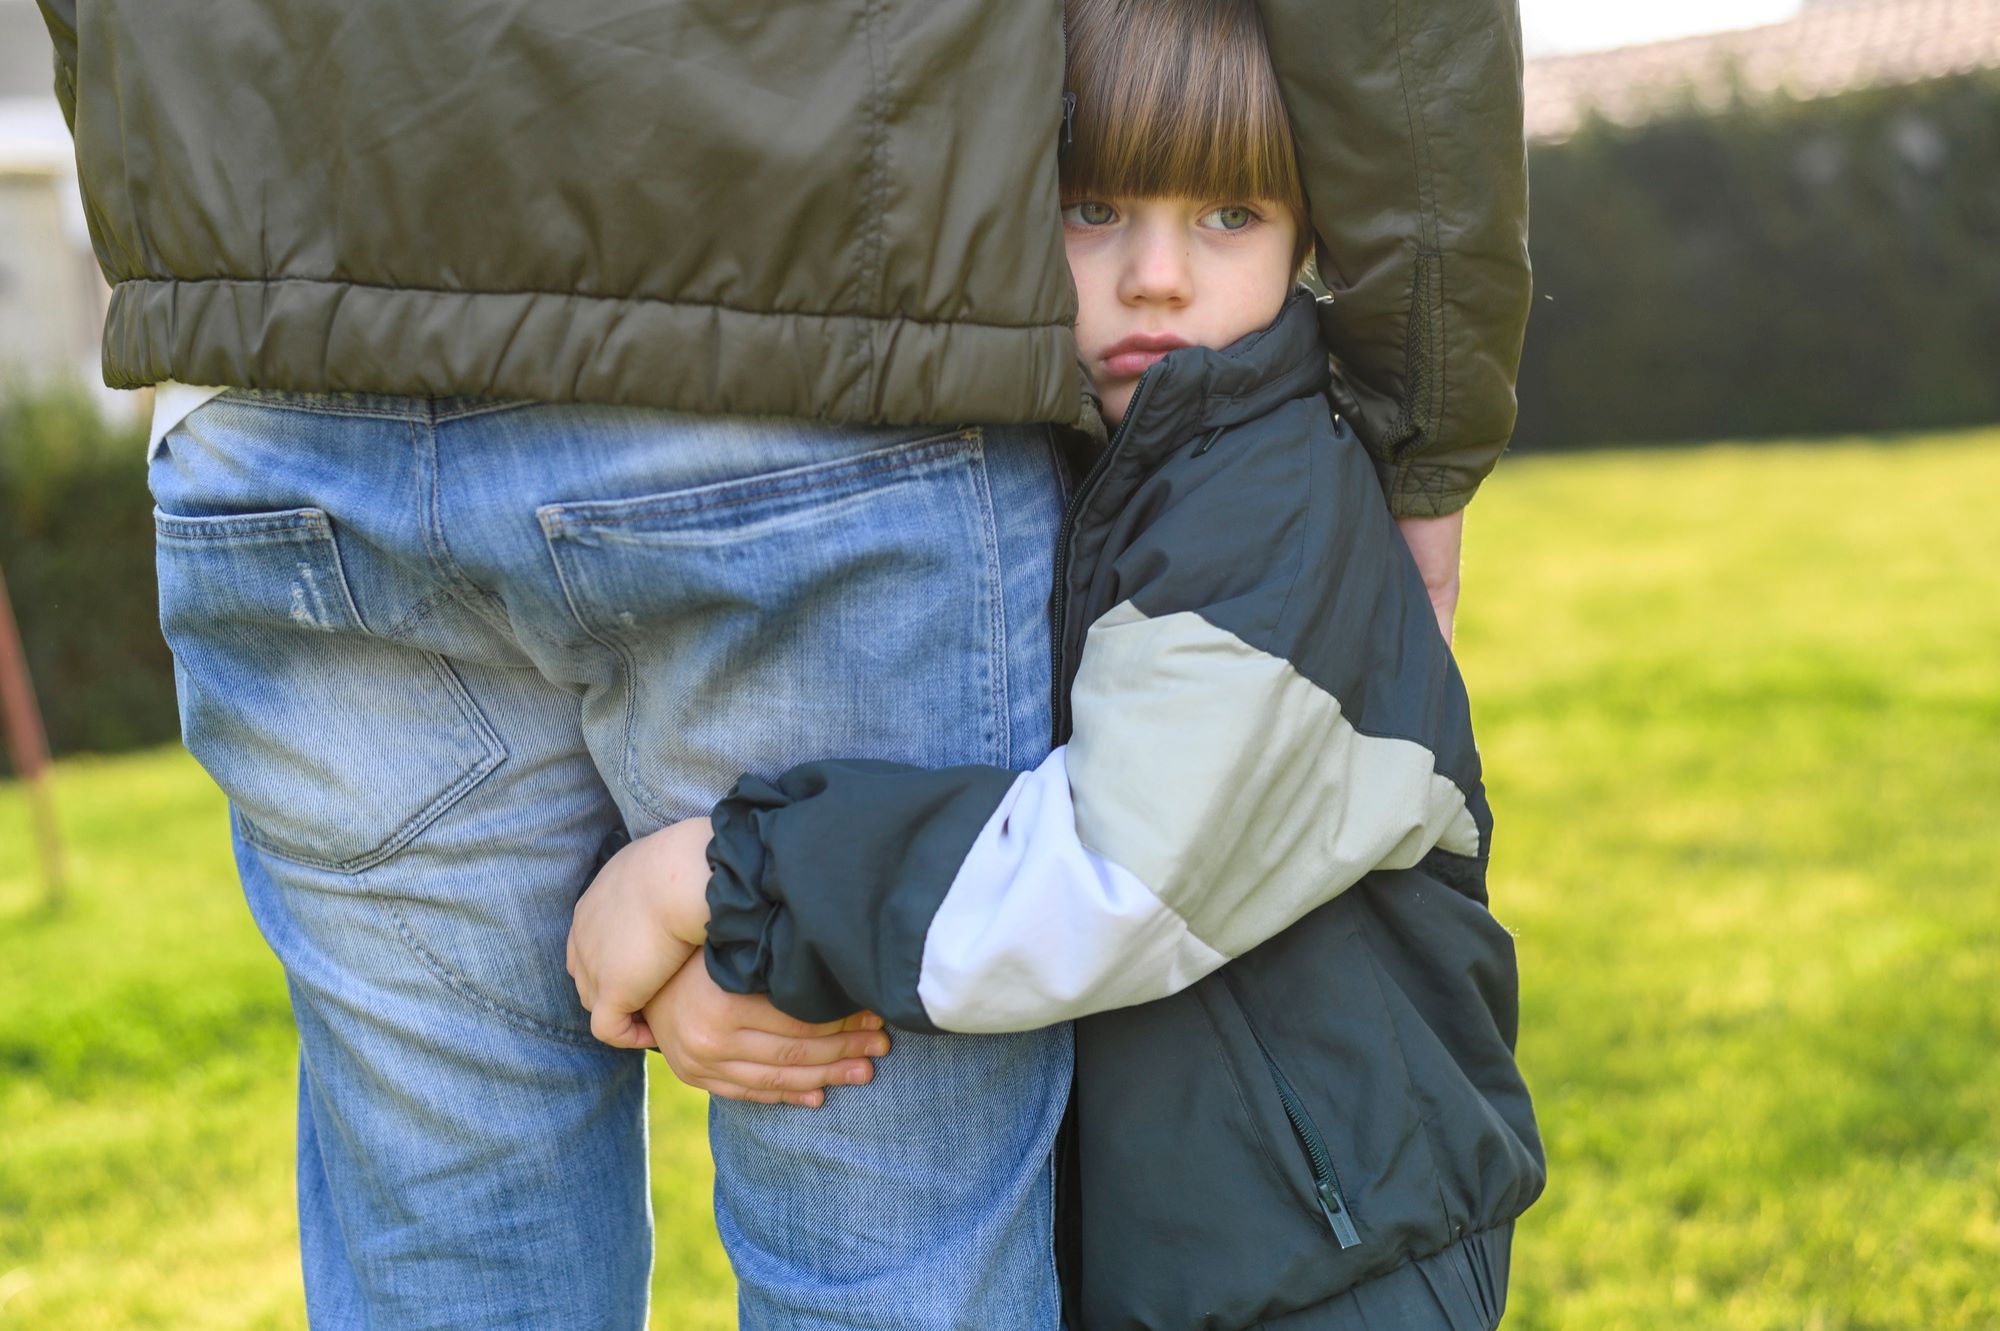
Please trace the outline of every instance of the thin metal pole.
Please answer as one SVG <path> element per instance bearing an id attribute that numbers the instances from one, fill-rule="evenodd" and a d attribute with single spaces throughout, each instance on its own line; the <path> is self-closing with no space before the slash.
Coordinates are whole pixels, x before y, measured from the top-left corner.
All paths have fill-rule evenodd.
<path id="1" fill-rule="evenodd" d="M 4 572 L 0 570 L 0 728 L 4 728 L 10 759 L 24 786 L 43 873 L 47 905 L 59 907 L 65 898 L 62 856 L 46 775 L 50 764 L 46 738 L 24 652 L 5 583 Z"/>

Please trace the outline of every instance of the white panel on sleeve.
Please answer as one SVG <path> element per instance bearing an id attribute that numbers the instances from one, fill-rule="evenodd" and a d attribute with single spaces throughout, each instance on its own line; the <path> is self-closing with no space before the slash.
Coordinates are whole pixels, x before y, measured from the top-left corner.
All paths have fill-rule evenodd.
<path id="1" fill-rule="evenodd" d="M 971 1033 L 1024 1030 L 1166 996 L 1196 982 L 1227 959 L 1191 933 L 1185 921 L 1128 871 L 1086 849 L 1078 840 L 1065 749 L 1058 747 L 1039 767 L 1018 777 L 967 853 L 925 939 L 918 995 L 931 1020 L 942 1030 Z"/>

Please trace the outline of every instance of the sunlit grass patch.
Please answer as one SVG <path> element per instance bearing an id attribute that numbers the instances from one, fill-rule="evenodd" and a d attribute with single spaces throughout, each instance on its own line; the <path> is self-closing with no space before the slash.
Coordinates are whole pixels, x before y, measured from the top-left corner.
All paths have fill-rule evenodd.
<path id="1" fill-rule="evenodd" d="M 1459 641 L 1498 822 L 1492 884 L 1496 910 L 1517 933 L 1524 978 L 1522 1054 L 1548 1136 L 1552 1189 L 1519 1227 L 1509 1326 L 1538 1331 L 1986 1331 L 2000 1318 L 2000 734 L 2000 527 L 1987 510 L 2000 488 L 2000 432 L 1903 440 L 1509 459 L 1473 506 Z M 19 791 L 0 786 L 0 1325 L 31 1330 L 303 1327 L 290 1182 L 295 1048 L 281 977 L 237 896 L 220 799 L 184 754 L 66 762 L 56 784 L 75 885 L 67 910 L 41 911 Z M 677 1086 L 655 1059 L 652 1125 L 658 1243 L 655 1325 L 696 1331 L 735 1324 L 730 1279 L 713 1234 L 703 1098 Z"/>
<path id="2" fill-rule="evenodd" d="M 2000 819 L 2000 528 L 1985 510 L 2000 478 L 2000 433 L 1885 444 L 1735 447 L 1518 461 L 1502 468 L 1473 510 L 1461 643 L 1498 819 L 1493 887 L 1497 910 L 1518 932 L 1524 977 L 1523 1060 L 1538 1096 L 1551 1159 L 1552 1191 L 1521 1227 L 1511 1325 L 1520 1328 L 1982 1328 L 2000 1324 L 2000 1068 L 1989 1052 L 2000 1045 Z"/>

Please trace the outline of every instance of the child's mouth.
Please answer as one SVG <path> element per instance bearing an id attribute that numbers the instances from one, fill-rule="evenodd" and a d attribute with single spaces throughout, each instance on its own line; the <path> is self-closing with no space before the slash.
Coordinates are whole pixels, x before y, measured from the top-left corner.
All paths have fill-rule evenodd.
<path id="1" fill-rule="evenodd" d="M 1108 373 L 1117 378 L 1135 378 L 1174 350 L 1191 345 L 1183 339 L 1170 334 L 1149 333 L 1132 335 L 1113 344 L 1102 353 L 1101 362 Z"/>

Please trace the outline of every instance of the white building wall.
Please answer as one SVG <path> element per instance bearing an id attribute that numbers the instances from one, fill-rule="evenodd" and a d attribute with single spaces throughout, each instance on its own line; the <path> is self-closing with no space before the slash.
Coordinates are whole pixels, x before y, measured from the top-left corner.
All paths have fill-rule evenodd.
<path id="1" fill-rule="evenodd" d="M 21 0 L 0 0 L 0 390 L 11 384 L 69 378 L 96 390 L 107 409 L 143 410 L 143 395 L 104 389 L 101 370 L 101 335 L 109 294 L 93 255 L 76 180 L 73 144 L 53 92 L 53 51 L 36 5 Z"/>

